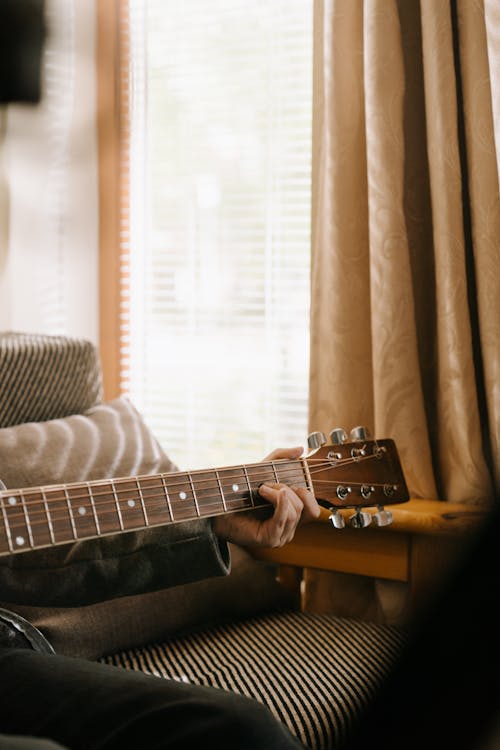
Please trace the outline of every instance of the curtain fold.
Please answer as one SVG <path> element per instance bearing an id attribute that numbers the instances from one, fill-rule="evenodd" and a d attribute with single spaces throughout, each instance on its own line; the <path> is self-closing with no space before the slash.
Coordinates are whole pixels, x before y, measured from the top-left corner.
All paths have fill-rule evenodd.
<path id="1" fill-rule="evenodd" d="M 310 428 L 328 433 L 334 427 L 367 424 L 377 437 L 392 437 L 396 440 L 412 495 L 462 502 L 482 501 L 500 489 L 499 415 L 500 349 L 500 203 L 498 185 L 500 140 L 498 102 L 500 42 L 500 14 L 492 2 L 460 0 L 317 0 L 313 169 Z"/>
<path id="2" fill-rule="evenodd" d="M 500 145 L 500 124 L 498 109 L 500 102 L 500 7 L 497 1 L 486 0 L 482 3 L 459 0 L 457 17 L 459 33 L 464 105 L 463 109 L 468 173 L 467 187 L 470 198 L 470 230 L 471 266 L 475 277 L 476 321 L 477 332 L 476 341 L 480 391 L 481 397 L 479 406 L 484 428 L 483 441 L 496 491 L 500 492 L 500 237 L 499 161 L 498 156 Z"/>

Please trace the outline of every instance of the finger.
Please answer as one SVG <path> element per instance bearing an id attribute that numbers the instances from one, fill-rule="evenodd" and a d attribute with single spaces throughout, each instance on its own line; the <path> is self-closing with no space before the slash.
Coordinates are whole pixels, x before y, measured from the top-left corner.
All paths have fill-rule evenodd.
<path id="1" fill-rule="evenodd" d="M 275 508 L 275 514 L 279 504 L 280 512 L 285 512 L 288 503 L 291 503 L 294 509 L 300 514 L 303 508 L 303 502 L 296 492 L 295 492 L 287 485 L 277 483 L 275 484 L 262 484 L 259 488 L 260 494 L 268 500 Z"/>
<path id="2" fill-rule="evenodd" d="M 274 516 L 267 521 L 267 532 L 271 546 L 282 546 L 293 538 L 294 532 L 300 518 L 300 512 L 288 498 L 286 489 L 283 488 L 276 491 Z"/>
<path id="3" fill-rule="evenodd" d="M 301 515 L 301 519 L 305 522 L 313 520 L 319 517 L 320 513 L 320 507 L 316 500 L 313 492 L 303 487 L 288 486 L 279 484 L 273 485 L 263 485 L 260 487 L 267 487 L 272 490 L 276 490 L 284 488 L 290 491 L 288 498 L 294 505 L 297 510 Z M 271 492 L 269 496 L 263 495 L 272 502 L 276 495 Z"/>
<path id="4" fill-rule="evenodd" d="M 262 530 L 266 537 L 266 543 L 272 546 L 280 546 L 290 541 L 293 537 L 297 526 L 301 517 L 303 505 L 299 497 L 286 486 L 276 486 L 270 487 L 263 484 L 260 489 L 262 496 L 266 498 L 274 507 L 274 511 L 273 516 L 263 523 Z"/>
<path id="5" fill-rule="evenodd" d="M 302 512 L 301 521 L 307 522 L 318 518 L 321 512 L 320 507 L 312 491 L 302 487 L 293 487 L 291 488 L 298 497 L 302 503 L 303 508 Z"/>
<path id="6" fill-rule="evenodd" d="M 302 446 L 296 446 L 298 447 L 289 448 L 285 449 L 281 448 L 276 449 L 273 451 L 263 459 L 264 461 L 282 459 L 293 459 L 298 458 L 302 455 L 304 450 Z"/>

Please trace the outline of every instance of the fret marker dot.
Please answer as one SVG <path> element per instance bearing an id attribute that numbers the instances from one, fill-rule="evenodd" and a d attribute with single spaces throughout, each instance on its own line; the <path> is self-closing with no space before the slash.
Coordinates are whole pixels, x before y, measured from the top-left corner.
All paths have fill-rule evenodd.
<path id="1" fill-rule="evenodd" d="M 135 507 L 136 502 L 132 499 L 130 499 L 127 501 L 127 505 L 132 508 Z"/>
<path id="2" fill-rule="evenodd" d="M 186 500 L 187 498 L 187 494 L 183 491 L 179 493 L 179 498 L 182 500 Z"/>
<path id="3" fill-rule="evenodd" d="M 8 502 L 10 506 L 16 505 L 18 499 L 12 496 L 8 498 Z"/>
<path id="4" fill-rule="evenodd" d="M 235 492 L 237 492 L 239 489 L 239 485 L 237 484 L 233 484 L 232 486 L 232 490 Z"/>
<path id="5" fill-rule="evenodd" d="M 17 545 L 19 546 L 23 546 L 25 542 L 25 541 L 24 537 L 20 536 L 17 536 L 15 540 Z"/>
<path id="6" fill-rule="evenodd" d="M 78 513 L 83 516 L 84 515 L 86 514 L 86 508 L 84 506 L 80 506 L 78 509 Z"/>

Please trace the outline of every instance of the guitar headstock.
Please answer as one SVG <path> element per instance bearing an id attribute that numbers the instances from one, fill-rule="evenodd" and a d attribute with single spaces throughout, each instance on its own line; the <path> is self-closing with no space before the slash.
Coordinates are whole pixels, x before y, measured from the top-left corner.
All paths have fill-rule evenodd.
<path id="1" fill-rule="evenodd" d="M 392 514 L 384 508 L 388 505 L 405 502 L 410 498 L 396 447 L 392 439 L 372 440 L 366 427 L 357 427 L 352 429 L 349 437 L 343 428 L 337 428 L 331 431 L 329 445 L 324 434 L 319 432 L 312 433 L 308 439 L 309 452 L 306 459 L 314 491 L 318 502 L 332 511 L 330 521 L 335 528 L 344 528 L 346 519 L 337 511 L 343 508 L 354 508 L 355 512 L 350 519 L 350 524 L 355 528 L 364 528 L 372 522 L 379 526 L 386 526 L 392 522 Z M 376 507 L 376 512 L 372 514 L 362 510 L 366 507 Z"/>

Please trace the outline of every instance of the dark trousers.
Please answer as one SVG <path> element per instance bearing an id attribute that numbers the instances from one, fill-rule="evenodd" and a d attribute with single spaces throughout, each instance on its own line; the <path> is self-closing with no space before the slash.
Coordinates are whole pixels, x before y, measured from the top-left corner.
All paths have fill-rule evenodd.
<path id="1" fill-rule="evenodd" d="M 195 686 L 79 659 L 43 654 L 27 649 L 0 648 L 0 750 L 124 750 L 128 748 L 152 750 L 209 746 L 224 750 L 299 750 L 304 747 L 263 705 L 239 695 L 214 688 Z"/>

